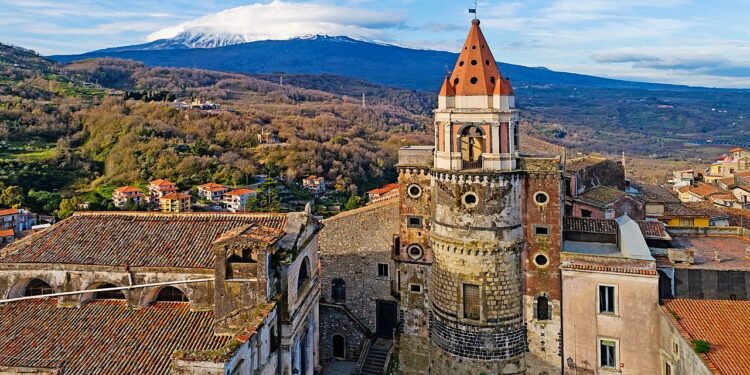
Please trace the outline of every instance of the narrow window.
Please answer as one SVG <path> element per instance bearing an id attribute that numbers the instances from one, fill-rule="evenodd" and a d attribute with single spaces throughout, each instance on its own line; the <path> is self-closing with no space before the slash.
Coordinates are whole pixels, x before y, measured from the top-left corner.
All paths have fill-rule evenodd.
<path id="1" fill-rule="evenodd" d="M 616 368 L 617 359 L 616 356 L 616 347 L 617 343 L 615 341 L 607 340 L 600 340 L 600 367 L 607 368 Z"/>
<path id="2" fill-rule="evenodd" d="M 537 314 L 537 320 L 550 320 L 550 311 L 548 298 L 544 296 L 538 296 L 537 299 L 537 306 L 536 310 Z"/>
<path id="3" fill-rule="evenodd" d="M 463 284 L 463 300 L 464 318 L 478 320 L 480 319 L 480 288 L 478 285 L 468 284 Z"/>
<path id="4" fill-rule="evenodd" d="M 302 261 L 298 274 L 297 285 L 297 291 L 301 290 L 306 281 L 309 280 L 310 276 L 309 265 L 308 266 L 309 260 L 309 258 L 305 257 Z"/>
<path id="5" fill-rule="evenodd" d="M 332 280 L 332 284 L 331 297 L 334 302 L 345 302 L 346 298 L 346 285 L 344 279 L 337 278 Z"/>
<path id="6" fill-rule="evenodd" d="M 614 314 L 615 312 L 615 287 L 611 286 L 599 285 L 599 313 Z"/>
<path id="7" fill-rule="evenodd" d="M 332 340 L 333 342 L 333 357 L 339 359 L 345 359 L 345 341 L 344 336 L 337 334 L 333 336 Z"/>
<path id="8" fill-rule="evenodd" d="M 592 212 L 590 210 L 582 209 L 581 212 L 581 216 L 585 218 L 591 218 L 592 216 Z"/>
<path id="9" fill-rule="evenodd" d="M 664 374 L 667 375 L 672 375 L 673 373 L 671 364 L 670 364 L 666 362 L 664 364 Z"/>
<path id="10" fill-rule="evenodd" d="M 389 276 L 389 268 L 388 264 L 384 264 L 380 263 L 378 265 L 378 276 L 381 277 L 385 277 Z"/>
<path id="11" fill-rule="evenodd" d="M 418 284 L 410 284 L 410 291 L 416 293 L 421 293 L 422 291 L 422 286 Z"/>
<path id="12" fill-rule="evenodd" d="M 400 254 L 400 238 L 397 234 L 393 239 L 393 252 L 395 256 L 399 256 Z"/>

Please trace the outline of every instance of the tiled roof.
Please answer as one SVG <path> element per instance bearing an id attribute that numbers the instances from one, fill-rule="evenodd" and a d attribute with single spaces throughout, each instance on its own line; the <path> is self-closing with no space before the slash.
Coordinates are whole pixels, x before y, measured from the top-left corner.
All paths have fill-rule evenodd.
<path id="1" fill-rule="evenodd" d="M 141 193 L 141 190 L 135 187 L 129 186 L 125 186 L 115 189 L 116 192 L 126 193 L 130 192 L 134 192 Z"/>
<path id="2" fill-rule="evenodd" d="M 14 236 L 15 234 L 13 229 L 7 229 L 5 230 L 0 230 L 0 237 L 7 237 Z"/>
<path id="3" fill-rule="evenodd" d="M 225 195 L 231 196 L 238 195 L 236 196 L 243 195 L 252 194 L 256 192 L 256 190 L 250 189 L 236 189 L 238 190 L 233 190 L 229 192 L 228 191 Z"/>
<path id="4" fill-rule="evenodd" d="M 592 218 L 570 217 L 565 216 L 563 222 L 563 230 L 569 232 L 578 232 L 602 234 L 607 234 L 612 235 L 617 234 L 618 223 L 613 219 L 600 219 Z M 672 239 L 664 228 L 663 224 L 657 221 L 637 221 L 640 229 L 645 238 L 654 239 Z"/>
<path id="5" fill-rule="evenodd" d="M 626 193 L 617 189 L 605 186 L 596 186 L 575 198 L 586 203 L 595 205 L 599 207 L 604 207 L 615 202 L 627 194 Z"/>
<path id="6" fill-rule="evenodd" d="M 750 271 L 750 258 L 747 257 L 746 249 L 750 246 L 750 240 L 744 237 L 728 235 L 724 236 L 717 235 L 713 236 L 683 236 L 675 235 L 671 244 L 674 248 L 689 249 L 694 251 L 694 264 L 680 263 L 673 266 L 677 268 L 700 269 L 705 269 L 729 271 Z M 719 261 L 715 260 L 717 252 L 719 255 Z"/>
<path id="7" fill-rule="evenodd" d="M 213 192 L 217 191 L 228 190 L 226 186 L 214 183 L 209 183 L 201 185 L 197 187 L 203 190 L 207 190 Z"/>
<path id="8" fill-rule="evenodd" d="M 156 186 L 173 185 L 175 184 L 167 180 L 161 179 L 155 179 L 157 180 L 150 181 L 150 184 Z"/>
<path id="9" fill-rule="evenodd" d="M 729 152 L 739 152 L 745 150 L 742 148 L 739 147 L 731 149 L 730 148 Z"/>
<path id="10" fill-rule="evenodd" d="M 214 268 L 214 263 L 211 244 L 224 233 L 234 229 L 255 224 L 259 228 L 285 229 L 287 224 L 287 214 L 237 214 L 187 213 L 175 214 L 122 212 L 124 213 L 78 213 L 44 231 L 2 249 L 6 257 L 0 256 L 0 263 L 51 263 L 146 267 Z"/>
<path id="11" fill-rule="evenodd" d="M 667 315 L 687 341 L 702 340 L 710 343 L 711 348 L 708 352 L 701 356 L 714 373 L 733 375 L 750 374 L 750 335 L 746 334 L 750 331 L 750 301 L 716 300 L 695 300 L 677 299 L 675 300 L 665 300 L 664 305 Z"/>
<path id="12" fill-rule="evenodd" d="M 609 160 L 603 157 L 595 156 L 590 155 L 578 158 L 568 159 L 566 163 L 566 171 L 570 173 L 575 173 L 579 171 L 600 163 L 607 162 L 605 161 Z"/>
<path id="13" fill-rule="evenodd" d="M 220 348 L 228 342 L 230 336 L 214 336 L 213 331 L 213 311 L 191 311 L 188 302 L 159 302 L 141 309 L 130 309 L 124 301 L 104 300 L 91 302 L 80 308 L 58 308 L 56 299 L 12 302 L 0 306 L 0 366 L 50 368 L 62 368 L 65 374 L 170 374 L 171 356 L 175 350 L 210 350 Z"/>
<path id="14" fill-rule="evenodd" d="M 569 217 L 565 216 L 563 222 L 564 231 L 589 233 L 608 234 L 617 234 L 617 224 L 615 220 L 609 219 L 582 218 L 580 217 Z"/>
<path id="15" fill-rule="evenodd" d="M 639 187 L 642 194 L 639 198 L 645 202 L 650 203 L 680 203 L 679 199 L 673 195 L 670 191 L 663 187 L 655 184 L 639 183 Z"/>
<path id="16" fill-rule="evenodd" d="M 663 217 L 667 218 L 674 217 L 708 217 L 712 215 L 707 214 L 695 209 L 691 206 L 681 203 L 671 203 L 665 205 Z"/>
<path id="17" fill-rule="evenodd" d="M 18 214 L 19 210 L 17 209 L 10 208 L 8 209 L 0 209 L 0 216 L 6 216 L 16 214 Z"/>
<path id="18" fill-rule="evenodd" d="M 368 194 L 379 195 L 381 195 L 397 189 L 399 188 L 399 184 L 397 183 L 391 183 L 379 188 L 368 191 Z"/>
<path id="19" fill-rule="evenodd" d="M 733 177 L 728 177 L 720 180 L 720 182 L 728 186 L 731 186 L 735 184 L 735 178 Z"/>
<path id="20" fill-rule="evenodd" d="M 704 198 L 710 195 L 715 194 L 722 193 L 723 190 L 708 184 L 700 184 L 689 188 L 690 192 Z"/>
<path id="21" fill-rule="evenodd" d="M 180 193 L 174 192 L 176 193 L 172 193 L 162 196 L 161 199 L 172 200 L 179 200 L 188 199 L 192 197 L 188 194 Z"/>
<path id="22" fill-rule="evenodd" d="M 643 275 L 653 276 L 657 275 L 657 271 L 655 269 L 634 267 L 634 266 L 629 267 L 607 266 L 599 265 L 577 264 L 564 264 L 560 267 L 564 269 L 582 271 L 608 272 L 628 274 Z"/>

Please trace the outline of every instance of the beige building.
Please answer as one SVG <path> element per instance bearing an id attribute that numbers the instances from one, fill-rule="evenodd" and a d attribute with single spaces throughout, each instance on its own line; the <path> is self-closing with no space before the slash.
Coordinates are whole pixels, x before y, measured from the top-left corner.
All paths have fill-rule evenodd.
<path id="1" fill-rule="evenodd" d="M 149 182 L 149 201 L 154 204 L 158 204 L 161 197 L 173 193 L 177 191 L 176 185 L 168 180 L 161 179 L 157 179 Z"/>
<path id="2" fill-rule="evenodd" d="M 591 233 L 564 242 L 561 260 L 562 277 L 563 355 L 566 374 L 659 374 L 658 362 L 658 336 L 644 332 L 658 332 L 658 276 L 655 262 L 637 223 L 625 216 L 617 219 L 617 234 L 613 241 L 611 236 L 598 238 Z"/>
<path id="3" fill-rule="evenodd" d="M 143 202 L 144 196 L 140 189 L 130 186 L 126 186 L 115 189 L 113 192 L 113 203 L 116 207 L 120 208 L 124 208 L 128 201 L 130 201 L 136 204 L 140 204 Z"/>
<path id="4" fill-rule="evenodd" d="M 191 211 L 191 195 L 175 192 L 162 196 L 159 200 L 161 212 L 170 212 L 172 213 L 187 212 Z"/>

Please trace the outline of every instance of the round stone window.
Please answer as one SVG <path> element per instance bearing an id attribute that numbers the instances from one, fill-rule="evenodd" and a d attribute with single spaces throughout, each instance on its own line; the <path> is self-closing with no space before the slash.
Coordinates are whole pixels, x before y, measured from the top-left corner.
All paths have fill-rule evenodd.
<path id="1" fill-rule="evenodd" d="M 411 198 L 416 199 L 422 196 L 422 187 L 417 184 L 410 184 L 407 189 L 407 193 Z"/>
<path id="2" fill-rule="evenodd" d="M 423 250 L 420 245 L 415 244 L 411 244 L 407 249 L 407 253 L 409 257 L 410 258 L 414 260 L 420 260 L 423 256 Z"/>
<path id="3" fill-rule="evenodd" d="M 535 193 L 534 198 L 535 203 L 539 205 L 543 205 L 547 204 L 549 200 L 549 196 L 544 192 L 539 192 Z"/>
<path id="4" fill-rule="evenodd" d="M 546 255 L 542 254 L 537 254 L 534 258 L 534 263 L 539 267 L 545 267 L 548 265 L 549 261 L 548 257 Z"/>
<path id="5" fill-rule="evenodd" d="M 466 192 L 462 197 L 462 201 L 463 205 L 467 208 L 472 208 L 477 206 L 478 202 L 478 198 L 476 194 L 472 192 Z"/>

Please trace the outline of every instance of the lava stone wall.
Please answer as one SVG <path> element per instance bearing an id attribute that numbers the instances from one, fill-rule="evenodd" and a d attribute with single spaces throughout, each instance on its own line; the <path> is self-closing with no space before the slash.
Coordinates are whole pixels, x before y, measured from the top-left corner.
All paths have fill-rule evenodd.
<path id="1" fill-rule="evenodd" d="M 345 350 L 346 360 L 354 361 L 358 360 L 363 345 L 368 339 L 369 332 L 366 331 L 346 313 L 342 307 L 325 304 L 320 304 L 320 338 L 319 349 L 321 363 L 326 363 L 333 360 L 333 335 L 342 335 L 345 340 Z"/>

